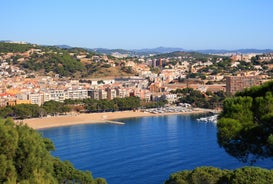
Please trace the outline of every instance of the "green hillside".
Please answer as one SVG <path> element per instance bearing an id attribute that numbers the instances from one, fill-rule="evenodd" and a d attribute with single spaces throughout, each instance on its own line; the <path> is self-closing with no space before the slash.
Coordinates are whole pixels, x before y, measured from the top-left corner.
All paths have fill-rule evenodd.
<path id="1" fill-rule="evenodd" d="M 24 44 L 10 43 L 0 42 L 0 55 L 5 56 L 6 53 L 14 53 L 10 58 L 6 59 L 8 63 L 27 71 L 28 73 L 35 72 L 41 75 L 47 75 L 58 74 L 62 77 L 83 78 L 88 77 L 92 77 L 123 76 L 134 75 L 134 73 L 130 71 L 124 70 L 124 67 L 120 66 L 122 62 L 120 59 L 115 58 L 111 56 L 107 56 L 107 60 L 104 60 L 102 55 L 86 49 L 82 48 L 62 48 L 51 46 L 38 46 L 30 44 Z M 118 67 L 112 67 L 108 62 L 108 60 L 115 63 Z M 80 57 L 85 58 L 81 60 Z"/>
<path id="2" fill-rule="evenodd" d="M 36 47 L 35 45 L 31 44 L 24 44 L 10 43 L 0 42 L 0 53 L 18 52 L 24 52 L 32 48 Z"/>
<path id="3" fill-rule="evenodd" d="M 181 51 L 177 51 L 175 52 L 167 53 L 163 54 L 159 54 L 154 56 L 156 58 L 161 58 L 176 57 L 180 57 L 178 56 L 185 57 L 201 58 L 206 58 L 211 57 L 211 55 L 199 53 L 197 52 L 187 52 Z"/>

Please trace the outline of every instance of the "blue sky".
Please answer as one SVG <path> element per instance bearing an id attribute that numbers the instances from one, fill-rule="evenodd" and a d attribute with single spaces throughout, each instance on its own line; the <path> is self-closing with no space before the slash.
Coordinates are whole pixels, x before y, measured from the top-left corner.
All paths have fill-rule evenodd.
<path id="1" fill-rule="evenodd" d="M 169 47 L 178 47 L 186 49 L 225 49 L 254 48 L 263 49 L 268 48 L 273 49 L 273 0 L 39 0 L 2 0 L 0 14 L 1 19 L 0 34 L 0 40 L 26 41 L 32 43 L 52 45 L 63 44 L 73 46 L 93 48 L 119 48 L 128 49 L 151 48 L 162 46 Z"/>

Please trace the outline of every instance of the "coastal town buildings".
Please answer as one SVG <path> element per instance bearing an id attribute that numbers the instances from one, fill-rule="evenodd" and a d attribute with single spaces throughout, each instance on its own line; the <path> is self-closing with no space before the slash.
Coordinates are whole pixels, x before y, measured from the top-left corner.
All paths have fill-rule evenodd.
<path id="1" fill-rule="evenodd" d="M 273 53 L 269 53 L 267 54 L 263 54 L 259 56 L 258 55 L 258 60 L 261 62 L 269 61 L 273 60 Z"/>
<path id="2" fill-rule="evenodd" d="M 234 94 L 239 91 L 242 91 L 243 89 L 251 87 L 256 85 L 260 85 L 261 83 L 261 81 L 259 77 L 257 76 L 227 76 L 226 79 L 226 92 L 229 94 Z"/>
<path id="3" fill-rule="evenodd" d="M 248 54 L 236 54 L 238 53 L 231 55 L 230 59 L 231 58 L 233 61 L 243 61 L 250 62 L 252 57 L 255 57 L 257 54 L 252 53 Z"/>
<path id="4" fill-rule="evenodd" d="M 84 99 L 89 98 L 99 100 L 105 99 L 110 100 L 117 98 L 123 98 L 132 96 L 136 96 L 147 102 L 151 101 L 166 100 L 170 103 L 173 103 L 179 98 L 174 94 L 169 93 L 173 90 L 187 88 L 192 88 L 203 93 L 210 92 L 225 91 L 230 94 L 234 94 L 238 91 L 240 91 L 247 87 L 260 84 L 262 79 L 267 80 L 270 76 L 270 72 L 265 72 L 273 69 L 273 65 L 271 61 L 273 57 L 272 53 L 257 56 L 254 54 L 234 54 L 230 56 L 231 60 L 224 64 L 223 57 L 212 57 L 198 59 L 186 54 L 182 56 L 170 56 L 168 55 L 160 57 L 123 58 L 118 62 L 110 56 L 104 55 L 91 54 L 83 51 L 77 52 L 72 51 L 68 53 L 82 63 L 105 63 L 106 68 L 122 66 L 130 68 L 134 73 L 135 76 L 129 76 L 91 78 L 76 80 L 68 77 L 66 78 L 58 74 L 49 73 L 49 76 L 40 76 L 34 73 L 30 73 L 12 64 L 14 59 L 18 63 L 25 63 L 33 54 L 38 57 L 49 53 L 54 54 L 62 54 L 55 51 L 45 51 L 36 47 L 24 52 L 4 53 L 0 53 L 0 106 L 12 105 L 22 103 L 28 103 L 40 105 L 51 100 L 63 102 L 67 99 Z M 226 64 L 234 71 L 244 71 L 244 75 L 238 76 L 233 76 L 224 69 L 218 70 Z M 244 62 L 250 63 L 252 57 L 257 58 L 260 63 L 248 68 L 244 68 Z"/>

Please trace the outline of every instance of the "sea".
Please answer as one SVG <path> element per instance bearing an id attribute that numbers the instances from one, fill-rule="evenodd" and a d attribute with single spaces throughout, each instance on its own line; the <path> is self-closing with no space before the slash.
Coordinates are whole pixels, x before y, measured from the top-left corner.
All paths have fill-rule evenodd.
<path id="1" fill-rule="evenodd" d="M 109 184 L 162 184 L 169 178 L 170 174 L 184 170 L 191 170 L 197 167 L 204 166 L 211 166 L 223 169 L 233 169 L 249 165 L 239 161 L 225 152 L 217 143 L 217 128 L 215 123 L 211 122 L 201 122 L 196 120 L 205 115 L 169 115 L 167 116 L 160 116 L 124 119 L 117 120 L 125 123 L 124 125 L 106 124 L 91 124 L 68 126 L 39 130 L 42 135 L 52 140 L 56 149 L 52 154 L 62 160 L 68 160 L 78 169 L 90 171 L 94 178 L 101 177 L 106 179 Z M 271 169 L 273 165 L 272 159 L 259 160 L 253 165 L 256 166 Z"/>

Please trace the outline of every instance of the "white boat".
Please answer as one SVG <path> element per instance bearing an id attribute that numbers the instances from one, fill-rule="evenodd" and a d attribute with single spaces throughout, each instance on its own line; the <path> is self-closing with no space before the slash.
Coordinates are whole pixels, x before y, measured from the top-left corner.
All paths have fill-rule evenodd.
<path id="1" fill-rule="evenodd" d="M 197 121 L 202 122 L 208 122 L 217 123 L 217 119 L 218 115 L 213 115 L 211 116 L 198 118 Z"/>

